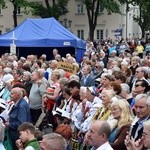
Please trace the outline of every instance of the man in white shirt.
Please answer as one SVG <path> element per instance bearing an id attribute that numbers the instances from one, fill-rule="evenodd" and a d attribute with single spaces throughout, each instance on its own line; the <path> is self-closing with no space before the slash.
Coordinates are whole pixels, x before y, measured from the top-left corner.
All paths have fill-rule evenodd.
<path id="1" fill-rule="evenodd" d="M 109 125 L 106 121 L 99 121 L 97 120 L 93 122 L 92 123 L 90 127 L 90 128 L 86 134 L 87 141 L 89 145 L 93 146 L 91 150 L 113 150 L 113 149 L 108 142 L 108 139 L 111 132 L 111 129 Z"/>

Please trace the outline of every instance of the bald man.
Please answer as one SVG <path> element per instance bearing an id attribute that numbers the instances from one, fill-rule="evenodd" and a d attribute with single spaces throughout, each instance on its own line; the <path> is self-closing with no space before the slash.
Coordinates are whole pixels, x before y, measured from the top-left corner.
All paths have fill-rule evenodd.
<path id="1" fill-rule="evenodd" d="M 25 99 L 23 97 L 23 92 L 20 87 L 16 87 L 11 90 L 10 100 L 14 102 L 14 105 L 12 109 L 9 114 L 9 118 L 8 122 L 5 123 L 5 127 L 8 129 L 11 141 L 12 141 L 13 147 L 14 150 L 17 150 L 17 148 L 15 144 L 15 141 L 19 138 L 19 134 L 18 134 L 17 130 L 19 126 L 20 125 L 24 122 L 30 122 L 30 111 L 29 106 Z"/>
<path id="2" fill-rule="evenodd" d="M 93 146 L 92 149 L 93 150 L 113 150 L 113 149 L 108 142 L 108 139 L 110 135 L 111 131 L 111 129 L 109 125 L 106 121 L 97 121 L 99 120 L 92 122 L 92 123 L 90 127 L 90 128 L 86 134 L 87 141 L 89 145 Z"/>

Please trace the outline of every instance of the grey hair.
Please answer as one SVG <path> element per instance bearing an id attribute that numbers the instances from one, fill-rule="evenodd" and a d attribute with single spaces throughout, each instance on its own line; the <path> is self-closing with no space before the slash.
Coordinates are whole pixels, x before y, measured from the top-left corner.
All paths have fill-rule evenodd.
<path id="1" fill-rule="evenodd" d="M 28 71 L 24 71 L 23 74 L 26 75 L 31 79 L 31 73 Z"/>
<path id="2" fill-rule="evenodd" d="M 121 86 L 122 91 L 128 93 L 129 94 L 130 93 L 130 89 L 128 84 L 124 83 L 122 83 Z"/>
<path id="3" fill-rule="evenodd" d="M 84 93 L 86 93 L 87 89 L 86 87 L 82 86 L 80 87 L 80 91 L 82 91 Z"/>
<path id="4" fill-rule="evenodd" d="M 65 77 L 61 78 L 60 78 L 59 82 L 64 85 L 69 83 L 69 79 Z"/>
<path id="5" fill-rule="evenodd" d="M 139 56 L 135 56 L 131 58 L 134 59 L 139 62 L 140 62 L 140 57 Z"/>
<path id="6" fill-rule="evenodd" d="M 0 121 L 0 142 L 3 142 L 5 133 L 5 128 L 4 124 Z"/>
<path id="7" fill-rule="evenodd" d="M 150 96 L 149 96 L 146 94 L 140 94 L 135 97 L 135 101 L 137 101 L 144 98 L 146 99 L 146 103 L 150 108 Z"/>
<path id="8" fill-rule="evenodd" d="M 51 134 L 47 134 L 42 137 L 45 138 L 48 140 L 48 144 L 51 149 L 53 150 L 57 149 L 58 150 L 66 150 L 67 144 L 65 140 L 60 134 L 54 133 L 49 133 Z"/>
<path id="9" fill-rule="evenodd" d="M 79 76 L 75 75 L 71 75 L 69 78 L 70 81 L 74 80 L 78 82 L 79 82 Z"/>
<path id="10" fill-rule="evenodd" d="M 102 68 L 104 68 L 104 62 L 102 61 L 97 61 L 97 64 Z"/>

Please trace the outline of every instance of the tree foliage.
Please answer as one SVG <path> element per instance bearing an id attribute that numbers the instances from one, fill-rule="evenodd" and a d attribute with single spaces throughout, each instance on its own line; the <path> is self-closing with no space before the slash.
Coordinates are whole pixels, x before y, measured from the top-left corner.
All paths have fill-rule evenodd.
<path id="1" fill-rule="evenodd" d="M 97 24 L 97 20 L 99 15 L 99 9 L 101 4 L 108 12 L 108 14 L 115 13 L 120 13 L 120 9 L 119 4 L 116 0 L 77 0 L 83 3 L 84 4 L 85 4 L 87 12 L 89 27 L 89 37 L 92 42 L 94 39 L 94 32 Z"/>
<path id="2" fill-rule="evenodd" d="M 14 27 L 18 26 L 17 25 L 17 13 L 18 7 L 22 8 L 24 8 L 22 7 L 27 8 L 29 3 L 27 0 L 9 0 L 13 5 L 13 15 L 14 23 Z"/>
<path id="3" fill-rule="evenodd" d="M 142 37 L 146 36 L 145 35 L 145 31 L 149 30 L 150 28 L 150 12 L 149 14 L 150 6 L 150 1 L 146 1 L 142 0 L 138 1 L 140 0 L 135 0 L 137 1 L 136 3 L 139 7 L 139 15 L 137 15 L 133 16 L 134 21 L 138 23 L 138 24 L 141 28 L 142 33 Z"/>
<path id="4" fill-rule="evenodd" d="M 13 11 L 14 27 L 18 26 L 17 25 L 17 13 L 18 7 L 23 8 L 24 8 L 24 12 L 23 10 L 22 13 L 26 13 L 28 12 L 27 9 L 29 6 L 31 9 L 31 11 L 33 15 L 39 16 L 43 18 L 50 17 L 55 17 L 57 19 L 62 15 L 66 14 L 68 12 L 67 5 L 69 0 L 42 0 L 44 1 L 44 5 L 41 4 L 37 2 L 29 2 L 29 0 L 9 0 L 13 5 Z M 0 5 L 4 7 L 6 2 L 4 1 L 6 0 L 0 0 Z"/>
<path id="5" fill-rule="evenodd" d="M 44 5 L 37 2 L 32 2 L 31 1 L 30 6 L 32 9 L 32 14 L 38 16 L 43 17 L 41 18 L 51 17 L 55 17 L 57 19 L 62 15 L 66 14 L 67 13 L 68 13 L 67 5 L 69 0 L 44 0 L 45 6 Z"/>
<path id="6" fill-rule="evenodd" d="M 0 7 L 1 5 L 3 9 L 5 6 L 5 1 L 4 0 L 0 0 Z"/>
<path id="7" fill-rule="evenodd" d="M 132 7 L 137 6 L 139 7 L 139 14 L 135 14 L 133 17 L 134 21 L 137 22 L 141 29 L 142 33 L 142 37 L 144 37 L 145 33 L 145 31 L 150 30 L 150 12 L 149 14 L 150 6 L 150 1 L 148 0 L 149 1 L 141 0 L 119 0 L 121 3 L 126 4 L 127 8 L 127 11 L 130 11 L 131 7 L 130 9 L 129 4 L 132 4 Z"/>

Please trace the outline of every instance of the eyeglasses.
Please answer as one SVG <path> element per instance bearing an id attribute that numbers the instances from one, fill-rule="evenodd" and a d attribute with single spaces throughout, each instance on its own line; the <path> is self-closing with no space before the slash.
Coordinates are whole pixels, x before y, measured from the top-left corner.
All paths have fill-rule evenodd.
<path id="1" fill-rule="evenodd" d="M 135 84 L 135 87 L 141 86 L 141 84 Z"/>

